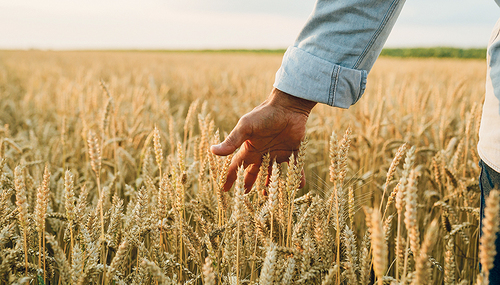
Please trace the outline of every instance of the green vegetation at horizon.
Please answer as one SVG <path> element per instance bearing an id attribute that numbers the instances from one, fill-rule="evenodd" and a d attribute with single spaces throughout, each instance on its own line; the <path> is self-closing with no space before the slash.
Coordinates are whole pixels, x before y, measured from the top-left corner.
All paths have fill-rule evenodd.
<path id="1" fill-rule="evenodd" d="M 429 48 L 384 48 L 380 55 L 388 57 L 417 58 L 453 58 L 476 59 L 486 59 L 486 48 L 471 48 L 467 49 L 448 47 L 431 47 Z M 250 53 L 273 54 L 281 54 L 285 53 L 286 49 L 200 49 L 184 50 L 181 49 L 177 50 L 114 50 L 117 51 L 131 51 L 166 52 L 178 52 L 211 53 Z"/>
<path id="2" fill-rule="evenodd" d="M 473 48 L 467 49 L 447 47 L 433 47 L 431 48 L 384 48 L 380 55 L 390 57 L 398 57 L 427 58 L 431 57 L 436 58 L 453 58 L 476 59 L 486 59 L 486 48 Z"/>
<path id="3" fill-rule="evenodd" d="M 389 57 L 412 58 L 451 58 L 474 59 L 486 59 L 486 48 L 471 48 L 467 49 L 448 47 L 431 47 L 427 48 L 384 48 L 379 56 Z M 160 53 L 165 52 L 173 53 L 177 52 L 188 53 L 246 53 L 269 54 L 284 54 L 287 49 L 110 49 L 94 50 L 90 49 L 88 50 L 65 50 L 68 51 L 79 51 L 92 52 L 96 51 L 117 52 L 156 52 Z"/>

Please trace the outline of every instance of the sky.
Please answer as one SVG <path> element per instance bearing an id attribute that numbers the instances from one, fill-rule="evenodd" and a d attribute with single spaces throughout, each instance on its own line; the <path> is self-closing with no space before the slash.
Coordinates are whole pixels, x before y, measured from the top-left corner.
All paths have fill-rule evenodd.
<path id="1" fill-rule="evenodd" d="M 284 48 L 292 44 L 313 9 L 316 0 L 127 0 L 0 0 L 0 49 L 175 49 Z M 386 43 L 386 47 L 416 47 L 447 46 L 467 48 L 474 47 L 486 47 L 491 31 L 500 14 L 500 9 L 493 0 L 407 0 L 400 16 Z"/>

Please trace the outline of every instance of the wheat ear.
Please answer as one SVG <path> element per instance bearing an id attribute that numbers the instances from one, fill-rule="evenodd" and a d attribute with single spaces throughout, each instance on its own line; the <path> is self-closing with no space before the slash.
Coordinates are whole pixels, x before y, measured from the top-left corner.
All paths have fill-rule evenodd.
<path id="1" fill-rule="evenodd" d="M 184 124 L 183 131 L 184 129 L 184 138 L 183 143 L 186 144 L 187 142 L 189 132 L 190 134 L 192 128 L 194 124 L 194 116 L 199 104 L 199 100 L 197 99 L 191 103 L 188 109 L 188 110 Z"/>
<path id="2" fill-rule="evenodd" d="M 98 139 L 94 132 L 90 130 L 89 131 L 87 139 L 89 151 L 89 155 L 92 169 L 96 176 L 99 197 L 102 197 L 100 182 L 101 159 L 102 160 L 101 154 L 101 150 Z M 101 240 L 104 240 L 104 218 L 102 204 L 101 202 L 100 206 L 101 230 Z"/>
<path id="3" fill-rule="evenodd" d="M 156 161 L 158 165 L 159 170 L 159 174 L 160 180 L 162 177 L 162 171 L 163 157 L 163 153 L 160 138 L 160 132 L 159 130 L 155 125 L 153 139 L 155 155 Z"/>
<path id="4" fill-rule="evenodd" d="M 202 269 L 203 275 L 203 281 L 204 285 L 216 285 L 215 275 L 213 270 L 211 258 L 207 256 L 205 260 L 205 262 Z"/>
<path id="5" fill-rule="evenodd" d="M 496 246 L 495 245 L 496 235 L 499 229 L 499 214 L 500 192 L 497 190 L 492 190 L 486 199 L 485 204 L 483 224 L 482 231 L 482 235 L 480 239 L 479 252 L 479 256 L 482 267 L 482 271 L 480 274 L 482 277 L 484 285 L 489 283 L 489 272 L 494 266 L 493 262 L 497 252 Z"/>
<path id="6" fill-rule="evenodd" d="M 403 166 L 403 170 L 402 175 L 399 182 L 396 187 L 397 191 L 395 201 L 395 205 L 398 215 L 397 231 L 396 242 L 396 279 L 400 280 L 399 279 L 400 266 L 402 262 L 401 257 L 399 253 L 402 252 L 401 243 L 402 245 L 402 237 L 401 233 L 403 214 L 406 196 L 408 179 L 412 167 L 413 167 L 415 156 L 416 147 L 414 146 L 407 151 L 405 161 Z"/>
<path id="7" fill-rule="evenodd" d="M 35 213 L 36 227 L 38 232 L 39 238 L 39 252 L 38 265 L 39 269 L 42 269 L 41 265 L 42 247 L 42 240 L 44 240 L 45 226 L 45 222 L 47 207 L 48 197 L 49 191 L 50 173 L 46 164 L 44 171 L 43 179 L 42 184 L 37 190 L 37 200 L 35 208 Z M 44 269 L 45 267 L 45 253 L 44 255 Z M 44 271 L 44 281 L 45 279 L 45 269 Z"/>
<path id="8" fill-rule="evenodd" d="M 330 159 L 329 174 L 330 178 L 330 182 L 333 182 L 337 180 L 338 175 L 338 171 L 337 167 L 338 163 L 337 164 L 338 158 L 338 148 L 339 150 L 337 137 L 334 131 L 333 131 L 331 136 L 330 139 L 329 155 Z"/>
<path id="9" fill-rule="evenodd" d="M 356 273 L 358 270 L 357 254 L 356 241 L 355 235 L 352 229 L 351 230 L 347 225 L 342 232 L 342 240 L 344 245 L 345 253 L 344 272 L 347 277 L 348 282 L 351 284 L 358 284 L 358 279 Z"/>
<path id="10" fill-rule="evenodd" d="M 276 161 L 273 161 L 272 170 L 272 174 L 270 179 L 269 188 L 268 206 L 269 208 L 271 228 L 270 232 L 270 236 L 271 242 L 273 239 L 274 223 L 276 208 L 277 210 L 278 198 L 279 170 L 278 165 Z"/>
<path id="11" fill-rule="evenodd" d="M 119 246 L 117 251 L 108 268 L 107 273 L 107 279 L 110 280 L 114 279 L 117 280 L 113 277 L 117 276 L 121 276 L 121 270 L 122 266 L 125 262 L 126 261 L 129 248 L 129 242 L 125 239 Z"/>
<path id="12" fill-rule="evenodd" d="M 446 247 L 445 257 L 444 272 L 444 284 L 447 285 L 452 285 L 456 283 L 455 273 L 456 267 L 455 259 L 454 254 L 454 240 L 453 238 L 449 236 L 448 239 Z"/>
<path id="13" fill-rule="evenodd" d="M 266 180 L 268 176 L 268 170 L 270 163 L 270 155 L 271 154 L 267 153 L 263 156 L 262 161 L 256 181 L 255 186 L 256 184 L 257 195 L 258 193 L 259 197 L 266 194 L 265 192 L 264 194 L 266 187 Z"/>
<path id="14" fill-rule="evenodd" d="M 379 285 L 383 285 L 383 278 L 385 271 L 387 267 L 387 245 L 385 242 L 385 237 L 382 224 L 380 213 L 379 211 L 373 209 L 371 214 L 369 224 L 371 236 L 371 240 L 373 260 L 373 269 Z"/>
<path id="15" fill-rule="evenodd" d="M 224 214 L 226 207 L 226 203 L 223 190 L 224 188 L 224 184 L 225 184 L 227 180 L 227 176 L 229 167 L 232 160 L 233 154 L 229 154 L 225 159 L 220 173 L 219 174 L 219 182 L 216 191 L 218 206 L 218 227 L 222 227 L 224 223 Z"/>
<path id="16" fill-rule="evenodd" d="M 405 143 L 401 145 L 397 151 L 395 156 L 390 166 L 386 176 L 386 181 L 384 185 L 384 188 L 382 196 L 380 202 L 379 211 L 381 212 L 382 209 L 385 196 L 389 183 L 394 175 L 395 171 L 401 160 L 409 144 Z"/>
<path id="17" fill-rule="evenodd" d="M 414 171 L 412 171 L 408 182 L 406 198 L 406 210 L 404 222 L 405 222 L 409 237 L 410 241 L 410 247 L 415 256 L 419 256 L 418 255 L 420 244 L 420 238 L 418 224 L 418 216 L 417 201 L 418 197 L 417 193 L 416 180 Z"/>
<path id="18" fill-rule="evenodd" d="M 277 257 L 277 250 L 276 246 L 272 243 L 271 243 L 268 249 L 261 272 L 260 278 L 259 280 L 259 284 L 264 285 L 270 285 L 274 284 L 275 278 L 276 265 Z"/>
<path id="19" fill-rule="evenodd" d="M 417 258 L 415 268 L 416 266 L 416 271 L 413 279 L 411 284 L 414 285 L 424 284 L 428 284 L 430 275 L 428 271 L 430 267 L 429 254 L 436 239 L 439 227 L 439 224 L 437 220 L 434 220 L 430 225 L 427 230 L 420 250 Z"/>

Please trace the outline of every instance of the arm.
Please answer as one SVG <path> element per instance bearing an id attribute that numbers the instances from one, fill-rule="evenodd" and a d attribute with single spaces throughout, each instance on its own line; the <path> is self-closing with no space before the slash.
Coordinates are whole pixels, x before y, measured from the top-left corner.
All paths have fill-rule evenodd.
<path id="1" fill-rule="evenodd" d="M 248 191 L 255 182 L 261 163 L 263 154 L 270 152 L 272 158 L 280 162 L 287 161 L 292 152 L 296 151 L 305 135 L 305 127 L 309 113 L 317 102 L 343 108 L 347 108 L 358 100 L 364 91 L 366 83 L 366 76 L 379 54 L 402 7 L 405 0 L 318 0 L 312 14 L 293 46 L 289 47 L 283 58 L 282 64 L 276 75 L 274 87 L 268 99 L 249 113 L 243 116 L 227 138 L 221 144 L 210 147 L 215 155 L 228 155 L 241 146 L 238 152 L 234 157 L 229 168 L 227 181 L 224 187 L 226 191 L 230 189 L 236 178 L 237 167 L 243 164 L 246 169 L 245 187 Z M 302 176 L 301 188 L 306 180 Z"/>
<path id="2" fill-rule="evenodd" d="M 404 0 L 319 0 L 316 5 L 307 23 L 300 33 L 294 45 L 288 48 L 284 56 L 282 64 L 276 75 L 274 86 L 284 92 L 305 99 L 343 108 L 347 108 L 358 100 L 364 92 L 367 74 L 370 70 L 378 56 L 404 4 Z"/>

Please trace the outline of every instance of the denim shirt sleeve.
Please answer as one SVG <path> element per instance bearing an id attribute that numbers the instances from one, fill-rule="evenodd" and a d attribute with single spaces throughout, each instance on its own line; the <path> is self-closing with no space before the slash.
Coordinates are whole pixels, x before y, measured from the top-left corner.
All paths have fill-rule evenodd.
<path id="1" fill-rule="evenodd" d="M 297 97 L 342 108 L 347 108 L 358 101 L 365 89 L 367 75 L 378 56 L 404 4 L 405 0 L 318 0 L 310 17 L 293 45 L 288 48 L 283 58 L 282 64 L 276 75 L 274 87 L 282 91 Z"/>

